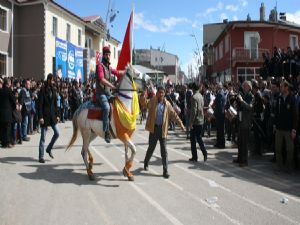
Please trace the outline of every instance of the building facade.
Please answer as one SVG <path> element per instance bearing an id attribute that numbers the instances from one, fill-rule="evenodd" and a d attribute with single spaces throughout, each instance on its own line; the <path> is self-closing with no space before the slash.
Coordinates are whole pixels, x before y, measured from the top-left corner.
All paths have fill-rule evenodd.
<path id="1" fill-rule="evenodd" d="M 169 79 L 172 83 L 177 84 L 179 83 L 183 80 L 179 78 L 180 73 L 179 60 L 177 56 L 173 54 L 162 51 L 158 49 L 154 49 L 150 48 L 152 49 L 136 49 L 135 52 L 135 60 L 137 65 L 141 65 L 149 68 L 163 71 L 167 76 L 164 81 L 165 83 Z"/>
<path id="2" fill-rule="evenodd" d="M 11 31 L 13 22 L 13 6 L 8 1 L 4 0 L 0 0 L 0 41 L 0 74 L 13 74 L 13 51 L 12 40 L 13 36 Z"/>
<path id="3" fill-rule="evenodd" d="M 227 81 L 250 80 L 260 75 L 260 68 L 263 66 L 264 60 L 263 54 L 272 56 L 274 47 L 280 48 L 286 50 L 288 46 L 293 50 L 299 46 L 300 30 L 300 26 L 284 21 L 235 21 L 226 23 L 226 26 L 213 43 L 204 45 L 204 62 L 207 65 L 206 72 L 207 77 L 221 81 Z"/>
<path id="4" fill-rule="evenodd" d="M 87 49 L 100 52 L 104 44 L 110 46 L 116 57 L 112 57 L 112 64 L 117 65 L 118 58 L 116 53 L 119 42 L 113 38 L 108 41 L 103 41 L 105 36 L 104 28 L 106 24 L 97 25 L 78 16 L 51 0 L 0 0 L 0 12 L 2 18 L 0 22 L 0 74 L 6 76 L 13 76 L 27 78 L 44 79 L 48 73 L 52 73 L 57 74 L 56 56 L 57 46 L 56 40 L 58 39 L 71 46 L 83 52 Z M 74 61 L 82 61 L 84 74 L 79 74 L 82 79 L 86 78 L 87 64 L 83 64 L 84 58 L 83 53 L 77 53 L 80 55 L 78 60 L 70 57 Z"/>
<path id="5" fill-rule="evenodd" d="M 107 41 L 105 30 L 105 24 L 100 16 L 90 16 L 88 17 L 83 17 L 83 19 L 86 23 L 85 28 L 85 40 L 84 59 L 85 77 L 89 78 L 94 75 L 96 66 L 97 56 L 99 60 L 100 59 L 103 46 L 108 46 L 111 51 L 111 66 L 116 69 L 118 61 L 118 52 L 117 48 L 120 43 L 119 41 L 112 37 L 109 38 L 109 41 Z"/>

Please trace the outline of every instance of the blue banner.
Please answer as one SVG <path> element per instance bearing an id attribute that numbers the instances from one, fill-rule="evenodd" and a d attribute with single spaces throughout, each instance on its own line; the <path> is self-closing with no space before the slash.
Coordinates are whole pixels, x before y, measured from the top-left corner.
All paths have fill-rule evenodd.
<path id="1" fill-rule="evenodd" d="M 60 77 L 61 78 L 65 78 L 81 80 L 83 83 L 84 79 L 83 73 L 84 75 L 83 66 L 83 49 L 76 46 L 66 41 L 56 38 L 56 49 L 55 53 L 56 59 L 56 75 Z"/>
<path id="2" fill-rule="evenodd" d="M 80 79 L 83 83 L 84 82 L 84 78 L 83 73 L 84 75 L 83 68 L 83 49 L 78 47 L 76 47 L 75 50 L 75 70 L 76 78 L 79 82 Z"/>
<path id="3" fill-rule="evenodd" d="M 75 79 L 76 78 L 75 69 L 75 65 L 76 61 L 75 56 L 75 52 L 76 46 L 75 46 L 72 44 L 68 42 L 67 45 L 67 51 L 68 55 L 67 60 L 67 77 L 71 79 Z"/>
<path id="4" fill-rule="evenodd" d="M 56 61 L 55 63 L 56 67 L 55 66 L 56 71 L 56 75 L 60 77 L 61 78 L 66 78 L 67 76 L 67 67 L 66 69 L 67 63 L 67 42 L 58 38 L 57 37 L 55 41 L 56 43 L 56 47 L 55 51 Z"/>

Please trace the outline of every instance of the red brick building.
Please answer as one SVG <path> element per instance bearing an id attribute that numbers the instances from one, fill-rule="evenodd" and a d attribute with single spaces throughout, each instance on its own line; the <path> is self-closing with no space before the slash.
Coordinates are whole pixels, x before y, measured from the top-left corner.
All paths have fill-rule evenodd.
<path id="1" fill-rule="evenodd" d="M 203 54 L 206 76 L 207 79 L 215 79 L 219 81 L 238 81 L 239 77 L 249 80 L 259 75 L 260 67 L 262 67 L 264 61 L 262 54 L 268 52 L 272 58 L 274 46 L 285 50 L 289 47 L 293 50 L 299 46 L 300 30 L 300 25 L 283 21 L 274 22 L 266 21 L 234 21 L 230 22 L 224 21 L 221 27 L 222 31 L 216 37 L 215 41 L 211 43 L 204 43 Z"/>

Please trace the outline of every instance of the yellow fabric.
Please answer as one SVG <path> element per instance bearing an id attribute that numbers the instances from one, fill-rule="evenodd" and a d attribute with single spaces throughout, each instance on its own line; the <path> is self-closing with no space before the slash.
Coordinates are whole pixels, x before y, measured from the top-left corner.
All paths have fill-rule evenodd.
<path id="1" fill-rule="evenodd" d="M 136 128 L 136 120 L 139 114 L 139 107 L 138 96 L 137 91 L 134 91 L 132 102 L 132 111 L 131 115 L 119 98 L 116 98 L 115 105 L 118 115 L 119 118 L 121 123 L 126 129 L 133 130 Z M 136 90 L 136 86 L 134 80 L 133 83 L 133 89 Z"/>

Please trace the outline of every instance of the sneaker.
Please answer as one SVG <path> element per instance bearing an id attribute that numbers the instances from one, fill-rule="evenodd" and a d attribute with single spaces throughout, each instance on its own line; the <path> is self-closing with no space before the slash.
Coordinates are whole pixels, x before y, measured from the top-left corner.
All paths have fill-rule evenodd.
<path id="1" fill-rule="evenodd" d="M 166 170 L 163 174 L 163 177 L 166 179 L 168 179 L 170 176 L 168 172 Z"/>
<path id="2" fill-rule="evenodd" d="M 144 170 L 147 171 L 149 170 L 149 168 L 147 164 L 144 164 Z"/>
<path id="3" fill-rule="evenodd" d="M 194 158 L 189 158 L 189 161 L 193 162 L 197 162 L 198 160 Z"/>
<path id="4" fill-rule="evenodd" d="M 207 154 L 204 154 L 203 158 L 204 156 L 204 162 L 208 161 L 207 160 Z"/>
<path id="5" fill-rule="evenodd" d="M 107 130 L 107 132 L 105 132 L 105 138 L 104 138 L 107 143 L 110 143 L 111 139 L 110 138 L 110 134 Z"/>
<path id="6" fill-rule="evenodd" d="M 233 161 L 231 162 L 239 164 L 241 162 L 237 159 L 233 159 Z"/>
<path id="7" fill-rule="evenodd" d="M 24 141 L 30 141 L 30 138 L 29 137 L 25 137 L 21 139 Z"/>
<path id="8" fill-rule="evenodd" d="M 53 160 L 54 158 L 54 157 L 51 151 L 47 151 L 46 149 L 46 151 Z"/>
<path id="9" fill-rule="evenodd" d="M 45 161 L 42 157 L 40 160 L 39 158 L 39 163 L 45 163 Z"/>

